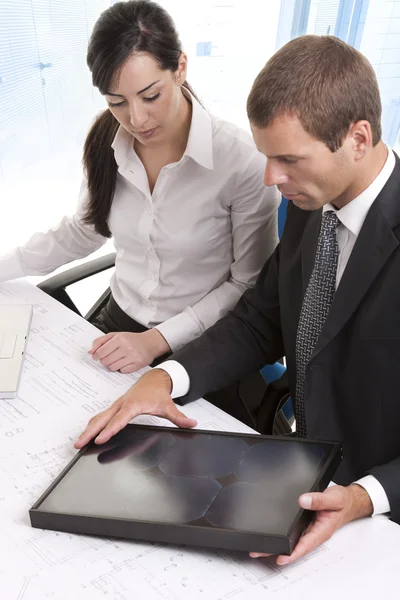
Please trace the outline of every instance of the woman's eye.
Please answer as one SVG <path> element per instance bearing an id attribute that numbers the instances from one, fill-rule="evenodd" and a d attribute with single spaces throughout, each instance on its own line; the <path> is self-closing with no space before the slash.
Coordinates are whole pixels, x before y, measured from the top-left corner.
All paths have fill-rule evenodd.
<path id="1" fill-rule="evenodd" d="M 108 101 L 108 105 L 112 107 L 117 107 L 122 106 L 125 102 L 126 101 L 122 101 L 118 103 L 115 103 Z"/>
<path id="2" fill-rule="evenodd" d="M 143 99 L 147 102 L 152 102 L 156 100 L 156 99 L 160 97 L 160 93 L 157 93 L 157 94 L 151 97 L 144 97 Z"/>

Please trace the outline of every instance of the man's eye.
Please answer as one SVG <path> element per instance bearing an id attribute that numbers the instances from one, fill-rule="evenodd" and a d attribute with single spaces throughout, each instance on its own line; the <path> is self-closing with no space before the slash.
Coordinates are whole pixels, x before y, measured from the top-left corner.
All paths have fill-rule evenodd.
<path id="1" fill-rule="evenodd" d="M 297 161 L 297 159 L 293 159 L 284 157 L 282 157 L 281 156 L 280 161 L 286 164 L 295 164 Z"/>

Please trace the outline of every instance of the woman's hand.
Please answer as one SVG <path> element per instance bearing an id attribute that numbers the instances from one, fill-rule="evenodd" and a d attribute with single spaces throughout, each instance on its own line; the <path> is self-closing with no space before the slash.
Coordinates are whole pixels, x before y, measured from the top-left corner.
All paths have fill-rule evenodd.
<path id="1" fill-rule="evenodd" d="M 170 351 L 170 347 L 160 332 L 156 329 L 151 329 L 142 333 L 118 332 L 112 332 L 95 339 L 89 352 L 94 360 L 98 360 L 112 371 L 119 371 L 122 373 L 131 373 L 145 366 L 151 365 L 156 358 Z"/>

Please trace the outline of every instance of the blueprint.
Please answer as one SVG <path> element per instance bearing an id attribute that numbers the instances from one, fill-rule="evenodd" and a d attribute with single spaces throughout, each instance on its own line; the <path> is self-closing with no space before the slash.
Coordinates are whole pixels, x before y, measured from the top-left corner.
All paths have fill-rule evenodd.
<path id="1" fill-rule="evenodd" d="M 350 597 L 362 591 L 363 600 L 380 595 L 386 599 L 399 598 L 396 576 L 400 563 L 400 528 L 383 516 L 350 524 L 312 554 L 292 566 L 277 567 L 272 559 L 253 560 L 245 554 L 93 537 L 38 530 L 30 527 L 28 510 L 75 454 L 73 443 L 91 416 L 105 408 L 128 389 L 141 373 L 126 375 L 110 372 L 89 357 L 87 352 L 98 330 L 27 282 L 21 281 L 0 285 L 0 304 L 27 302 L 35 306 L 18 399 L 0 400 L 0 598 L 10 600 L 98 600 L 104 598 L 111 600 L 225 600 L 290 599 L 299 597 L 333 599 L 346 587 Z M 246 432 L 250 429 L 204 400 L 199 400 L 183 408 L 184 412 L 198 421 L 198 427 L 204 429 Z M 171 426 L 165 421 L 152 416 L 141 416 L 134 422 Z"/>

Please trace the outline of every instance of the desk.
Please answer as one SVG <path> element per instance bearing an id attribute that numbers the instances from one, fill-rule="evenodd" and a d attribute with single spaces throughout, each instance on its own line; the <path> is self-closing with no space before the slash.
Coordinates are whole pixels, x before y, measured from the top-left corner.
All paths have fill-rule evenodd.
<path id="1" fill-rule="evenodd" d="M 382 516 L 350 524 L 337 533 L 330 541 L 296 564 L 278 568 L 271 560 L 254 560 L 243 554 L 133 542 L 36 530 L 30 527 L 28 510 L 73 455 L 73 441 L 92 415 L 105 408 L 137 379 L 138 374 L 126 375 L 109 372 L 86 355 L 92 339 L 99 333 L 94 327 L 27 282 L 21 281 L 0 285 L 0 303 L 26 302 L 34 305 L 34 314 L 18 399 L 0 401 L 0 598 L 7 600 L 99 600 L 103 598 L 110 600 L 262 600 L 322 599 L 353 598 L 357 593 L 365 600 L 381 597 L 387 600 L 398 599 L 397 581 L 400 564 L 400 528 Z M 197 419 L 201 428 L 246 432 L 251 430 L 204 400 L 199 400 L 183 408 L 187 415 Z M 144 416 L 135 420 L 140 423 L 167 424 L 162 419 Z"/>

